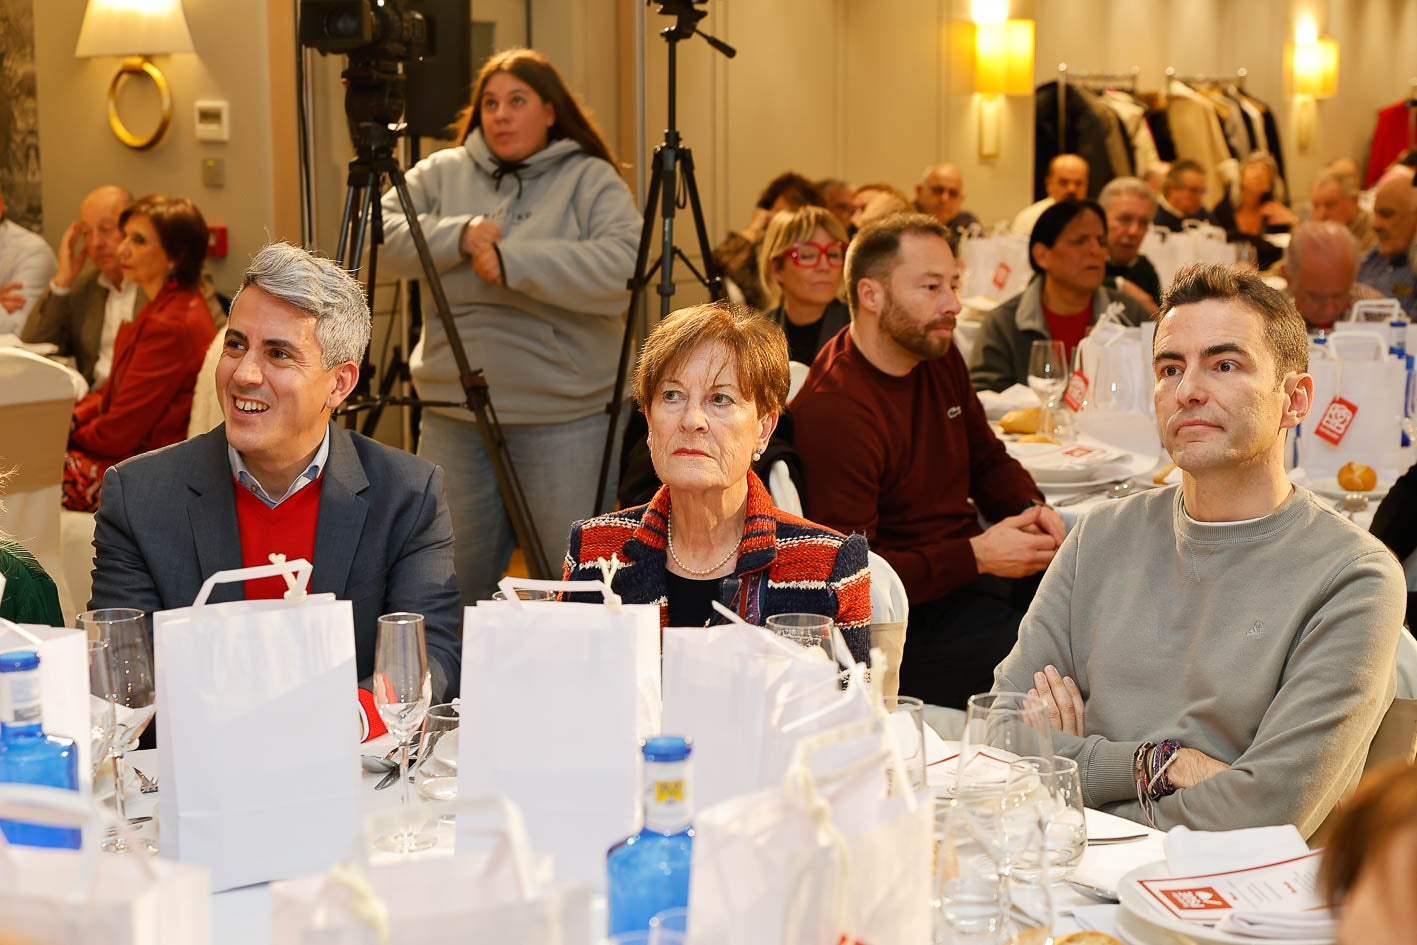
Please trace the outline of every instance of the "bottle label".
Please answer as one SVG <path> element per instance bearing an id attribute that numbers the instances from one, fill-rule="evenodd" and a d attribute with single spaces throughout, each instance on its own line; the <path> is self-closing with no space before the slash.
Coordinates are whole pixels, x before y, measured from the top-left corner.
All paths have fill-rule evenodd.
<path id="1" fill-rule="evenodd" d="M 644 797 L 645 827 L 656 832 L 666 834 L 677 834 L 691 825 L 693 812 L 689 761 L 678 762 L 646 762 L 644 766 Z"/>
<path id="2" fill-rule="evenodd" d="M 38 670 L 24 672 L 7 673 L 0 676 L 0 724 L 15 726 L 40 724 L 42 720 L 42 705 Z"/>

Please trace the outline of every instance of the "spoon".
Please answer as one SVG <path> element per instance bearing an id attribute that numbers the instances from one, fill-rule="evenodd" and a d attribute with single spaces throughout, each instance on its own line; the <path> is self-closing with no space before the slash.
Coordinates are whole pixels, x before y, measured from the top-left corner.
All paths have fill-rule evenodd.
<path id="1" fill-rule="evenodd" d="M 1107 491 L 1104 496 L 1109 499 L 1115 499 L 1124 497 L 1136 492 L 1139 488 L 1134 480 L 1128 479 L 1113 484 Z"/>
<path id="2" fill-rule="evenodd" d="M 1067 880 L 1067 885 L 1078 892 L 1089 897 L 1105 903 L 1117 903 L 1119 899 L 1115 891 L 1075 880 Z"/>
<path id="3" fill-rule="evenodd" d="M 1352 521 L 1355 513 L 1364 512 L 1369 508 L 1369 498 L 1365 493 L 1349 492 L 1339 502 L 1337 507 L 1347 515 L 1348 519 Z"/>
<path id="4" fill-rule="evenodd" d="M 1081 503 L 1098 497 L 1109 498 L 1121 498 L 1131 494 L 1141 488 L 1133 481 L 1129 479 L 1114 483 L 1105 488 L 1090 490 L 1073 495 L 1053 503 L 1054 507 L 1065 507 Z"/>

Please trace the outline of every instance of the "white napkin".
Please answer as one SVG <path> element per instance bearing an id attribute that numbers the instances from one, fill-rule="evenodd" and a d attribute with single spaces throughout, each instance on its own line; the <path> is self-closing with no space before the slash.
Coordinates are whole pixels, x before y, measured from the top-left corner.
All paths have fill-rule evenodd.
<path id="1" fill-rule="evenodd" d="M 1180 877 L 1246 869 L 1305 856 L 1309 851 L 1307 844 L 1293 825 L 1276 826 L 1213 832 L 1195 831 L 1183 826 L 1172 828 L 1166 835 L 1163 842 L 1168 868 L 1172 876 Z"/>
<path id="2" fill-rule="evenodd" d="M 1026 469 L 1035 470 L 1073 471 L 1100 466 L 1111 463 L 1123 462 L 1129 458 L 1127 453 L 1101 446 L 1091 446 L 1080 443 L 1074 443 L 1044 452 L 1019 457 L 1019 461 Z"/>
<path id="3" fill-rule="evenodd" d="M 1024 384 L 1016 384 L 1002 392 L 984 391 L 978 392 L 978 397 L 989 419 L 998 419 L 1011 410 L 1037 408 L 1042 405 L 1036 393 Z"/>
<path id="4" fill-rule="evenodd" d="M 1298 939 L 1331 939 L 1336 933 L 1336 922 L 1332 913 L 1327 910 L 1297 913 L 1291 912 L 1267 912 L 1252 910 L 1233 912 L 1215 925 L 1217 931 L 1258 938 L 1275 940 Z"/>

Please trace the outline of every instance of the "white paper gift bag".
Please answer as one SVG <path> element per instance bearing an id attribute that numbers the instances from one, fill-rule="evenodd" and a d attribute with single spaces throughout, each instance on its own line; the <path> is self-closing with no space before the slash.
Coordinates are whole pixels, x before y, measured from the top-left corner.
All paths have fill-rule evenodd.
<path id="1" fill-rule="evenodd" d="M 930 931 L 929 890 L 932 806 L 928 792 L 912 793 L 894 741 L 888 735 L 882 715 L 816 734 L 801 742 L 794 762 L 781 787 L 735 798 L 701 811 L 697 817 L 690 897 L 689 945 L 729 942 L 739 945 L 822 945 L 849 942 L 891 945 L 929 941 Z"/>
<path id="2" fill-rule="evenodd" d="M 26 785 L 0 785 L 0 815 L 10 818 L 85 829 L 82 850 L 55 850 L 5 845 L 0 835 L 0 940 L 35 945 L 205 945 L 211 940 L 210 881 L 206 869 L 139 854 L 121 856 L 102 853 L 98 845 L 112 817 L 74 792 Z M 117 825 L 138 843 L 127 825 Z"/>
<path id="3" fill-rule="evenodd" d="M 1312 483 L 1333 479 L 1340 468 L 1350 461 L 1368 465 L 1389 482 L 1399 474 L 1400 448 L 1407 381 L 1405 364 L 1387 355 L 1387 340 L 1379 333 L 1354 329 L 1331 335 L 1326 345 L 1313 348 L 1323 355 L 1310 357 L 1309 373 L 1313 379 L 1313 404 L 1300 430 L 1300 460 Z M 1320 434 L 1332 434 L 1342 429 L 1341 439 L 1336 445 Z"/>
<path id="4" fill-rule="evenodd" d="M 553 882 L 548 858 L 534 856 L 518 806 L 501 797 L 481 797 L 418 806 L 418 814 L 433 823 L 446 814 L 457 818 L 457 845 L 451 856 L 369 858 L 367 841 L 359 843 L 351 860 L 325 875 L 271 883 L 272 945 L 458 945 L 492 941 L 502 945 L 591 945 L 590 887 Z M 404 819 L 397 810 L 372 813 L 365 821 L 366 840 L 398 826 Z M 493 822 L 483 827 L 479 820 L 490 813 Z"/>
<path id="5" fill-rule="evenodd" d="M 299 560 L 217 573 L 207 580 L 192 607 L 154 614 L 155 681 L 161 721 L 160 781 L 163 797 L 159 807 L 163 855 L 209 867 L 216 890 L 326 870 L 345 854 L 360 817 L 360 774 L 356 716 L 357 673 L 351 604 L 328 594 L 306 595 L 311 564 Z M 214 584 L 295 573 L 299 577 L 288 599 L 206 604 Z"/>
<path id="6" fill-rule="evenodd" d="M 963 274 L 961 297 L 971 304 L 977 299 L 990 301 L 994 304 L 1006 300 L 1023 291 L 1033 274 L 1029 259 L 1027 236 L 1009 234 L 986 237 L 968 237 L 961 245 L 960 252 Z"/>
<path id="7" fill-rule="evenodd" d="M 92 751 L 87 641 L 85 634 L 80 630 L 36 625 L 21 625 L 0 618 L 0 651 L 27 650 L 36 652 L 40 659 L 40 684 L 42 703 L 42 723 L 45 733 L 75 740 L 82 792 L 87 795 L 93 790 L 89 779 Z M 3 578 L 0 578 L 0 593 L 3 593 Z"/>
<path id="8" fill-rule="evenodd" d="M 557 875 L 604 889 L 604 853 L 615 842 L 637 829 L 640 791 L 639 741 L 660 731 L 660 625 L 657 605 L 623 605 L 604 583 L 506 580 L 500 584 L 508 600 L 482 602 L 465 610 L 459 740 L 460 790 L 474 794 L 497 794 L 514 798 L 522 808 L 535 849 L 555 855 Z M 602 593 L 606 604 L 519 600 L 517 588 Z"/>
<path id="9" fill-rule="evenodd" d="M 705 628 L 666 628 L 664 635 L 663 682 L 663 730 L 693 738 L 695 804 L 702 808 L 738 795 L 756 791 L 780 781 L 781 768 L 765 777 L 766 745 L 772 738 L 769 730 L 785 692 L 807 688 L 826 701 L 838 694 L 838 668 L 818 650 L 809 650 L 757 626 L 738 622 Z"/>

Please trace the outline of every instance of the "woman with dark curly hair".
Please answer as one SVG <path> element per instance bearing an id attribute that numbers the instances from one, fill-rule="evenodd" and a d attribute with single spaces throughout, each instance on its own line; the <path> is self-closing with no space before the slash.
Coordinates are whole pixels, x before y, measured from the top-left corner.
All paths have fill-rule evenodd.
<path id="1" fill-rule="evenodd" d="M 138 198 L 119 215 L 122 238 L 117 254 L 125 281 L 135 282 L 149 300 L 132 321 L 118 328 L 110 374 L 104 383 L 84 397 L 75 407 L 63 482 L 64 507 L 80 511 L 96 510 L 103 475 L 108 467 L 137 454 L 181 441 L 186 435 L 195 381 L 216 329 L 199 285 L 208 239 L 207 225 L 195 204 L 186 198 L 154 195 Z"/>

